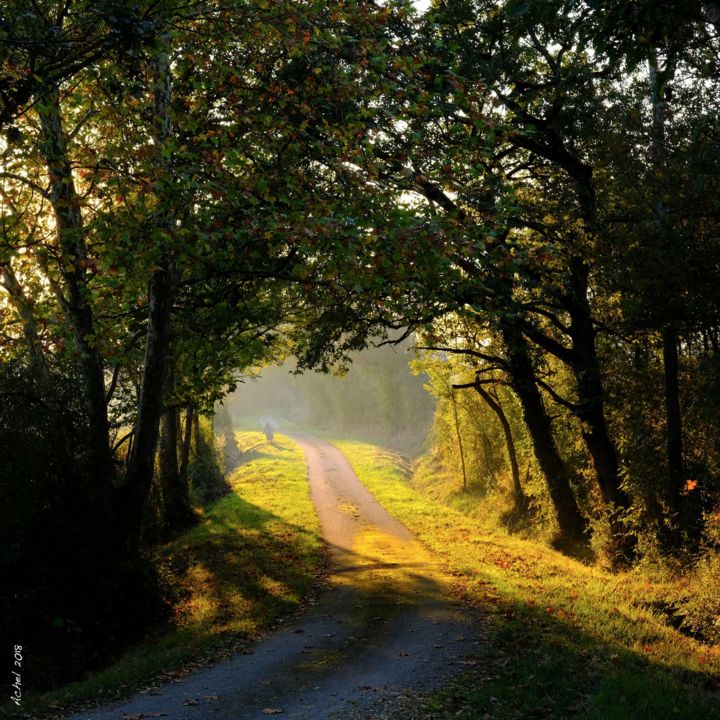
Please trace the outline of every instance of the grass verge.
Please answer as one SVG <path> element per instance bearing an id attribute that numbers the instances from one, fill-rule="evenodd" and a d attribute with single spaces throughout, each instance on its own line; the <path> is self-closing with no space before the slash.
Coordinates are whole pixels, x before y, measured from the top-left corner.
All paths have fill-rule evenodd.
<path id="1" fill-rule="evenodd" d="M 490 653 L 476 672 L 469 674 L 434 698 L 419 717 L 447 718 L 454 717 L 511 720 L 517 718 L 584 718 L 588 720 L 644 720 L 720 718 L 720 647 L 703 644 L 677 631 L 663 609 L 681 590 L 670 581 L 653 579 L 639 571 L 613 574 L 568 558 L 541 544 L 489 530 L 487 523 L 450 508 L 413 487 L 408 466 L 397 455 L 367 443 L 335 441 L 358 475 L 383 506 L 445 560 L 465 598 L 488 613 Z"/>
<path id="2" fill-rule="evenodd" d="M 282 436 L 269 445 L 261 433 L 237 432 L 238 445 L 244 452 L 244 462 L 227 478 L 232 491 L 206 508 L 199 524 L 173 541 L 154 550 L 152 561 L 159 567 L 164 585 L 173 600 L 173 622 L 155 630 L 147 640 L 131 649 L 106 670 L 41 697 L 25 696 L 20 713 L 10 708 L 7 716 L 32 717 L 93 701 L 108 701 L 181 675 L 239 649 L 271 627 L 277 619 L 300 607 L 316 581 L 322 555 L 319 524 L 309 496 L 304 455 L 298 446 Z"/>

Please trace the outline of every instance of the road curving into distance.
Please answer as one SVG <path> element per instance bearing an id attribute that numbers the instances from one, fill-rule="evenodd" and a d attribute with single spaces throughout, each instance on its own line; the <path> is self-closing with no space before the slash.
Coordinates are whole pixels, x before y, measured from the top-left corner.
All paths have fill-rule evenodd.
<path id="1" fill-rule="evenodd" d="M 328 587 L 320 596 L 318 603 L 254 646 L 252 654 L 241 654 L 149 693 L 139 694 L 122 703 L 74 714 L 67 720 L 144 720 L 155 717 L 170 720 L 252 720 L 273 716 L 309 720 L 364 718 L 406 717 L 415 696 L 426 694 L 475 663 L 483 648 L 481 629 L 463 606 L 450 598 L 450 580 L 436 560 L 403 525 L 385 511 L 361 483 L 342 453 L 328 442 L 301 432 L 281 431 L 302 447 L 307 461 L 310 490 L 330 553 L 331 566 Z"/>

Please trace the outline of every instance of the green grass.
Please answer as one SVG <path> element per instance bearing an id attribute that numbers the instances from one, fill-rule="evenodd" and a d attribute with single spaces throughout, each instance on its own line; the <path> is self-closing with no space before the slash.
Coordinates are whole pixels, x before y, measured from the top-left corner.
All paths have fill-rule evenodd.
<path id="1" fill-rule="evenodd" d="M 164 582 L 173 596 L 173 621 L 153 633 L 145 642 L 131 649 L 112 666 L 88 678 L 41 697 L 25 696 L 22 711 L 28 716 L 97 699 L 112 699 L 158 680 L 166 680 L 237 649 L 270 628 L 278 618 L 300 607 L 317 577 L 322 548 L 317 517 L 309 496 L 303 452 L 292 442 L 280 436 L 270 446 L 261 433 L 236 433 L 240 448 L 247 451 L 246 462 L 238 467 L 228 479 L 232 491 L 206 509 L 199 525 L 154 552 L 154 560 L 160 567 Z"/>
<path id="2" fill-rule="evenodd" d="M 456 578 L 457 591 L 487 614 L 490 646 L 487 657 L 475 671 L 441 693 L 426 709 L 427 717 L 456 717 L 511 720 L 515 718 L 585 718 L 589 720 L 643 720 L 720 718 L 720 695 L 717 691 L 720 674 L 720 648 L 702 644 L 676 631 L 655 608 L 687 591 L 676 579 L 652 578 L 640 571 L 614 574 L 561 555 L 543 544 L 492 530 L 487 519 L 474 518 L 412 486 L 409 467 L 394 454 L 363 442 L 336 442 L 361 479 L 383 505 L 444 559 Z M 421 482 L 427 491 L 428 477 Z"/>

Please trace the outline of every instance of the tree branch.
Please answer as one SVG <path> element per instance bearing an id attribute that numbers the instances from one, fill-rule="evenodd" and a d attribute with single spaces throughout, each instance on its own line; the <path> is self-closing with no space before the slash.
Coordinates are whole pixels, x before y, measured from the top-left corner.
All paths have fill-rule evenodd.
<path id="1" fill-rule="evenodd" d="M 570 367 L 574 367 L 577 362 L 577 357 L 574 350 L 566 347 L 559 342 L 548 336 L 538 329 L 526 323 L 522 328 L 523 333 L 532 341 L 537 345 L 559 359 Z"/>
<path id="2" fill-rule="evenodd" d="M 4 172 L 0 172 L 0 178 L 4 178 L 14 180 L 26 185 L 40 194 L 46 199 L 50 199 L 50 192 L 28 178 L 14 173 L 2 171 Z"/>
<path id="3" fill-rule="evenodd" d="M 468 355 L 468 356 L 480 358 L 489 362 L 497 363 L 501 368 L 505 368 L 507 365 L 506 361 L 502 358 L 468 348 L 462 349 L 439 346 L 418 346 L 417 349 L 421 350 L 442 352 L 446 352 L 454 354 Z"/>
<path id="4" fill-rule="evenodd" d="M 538 385 L 548 392 L 549 395 L 559 404 L 564 407 L 568 408 L 571 412 L 576 413 L 579 409 L 579 405 L 567 400 L 561 396 L 547 383 L 539 378 L 535 378 Z"/>

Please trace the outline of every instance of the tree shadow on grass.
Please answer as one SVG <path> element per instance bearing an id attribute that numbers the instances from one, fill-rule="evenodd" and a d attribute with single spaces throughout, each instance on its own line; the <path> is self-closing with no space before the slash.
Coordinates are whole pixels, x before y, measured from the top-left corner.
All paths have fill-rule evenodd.
<path id="1" fill-rule="evenodd" d="M 172 553 L 172 570 L 180 579 L 181 584 L 188 583 L 197 604 L 197 595 L 201 595 L 203 607 L 199 613 L 181 601 L 180 622 L 190 629 L 194 627 L 200 634 L 213 627 L 221 632 L 240 633 L 257 621 L 263 623 L 295 608 L 304 594 L 309 591 L 314 579 L 312 568 L 317 558 L 312 548 L 318 544 L 317 534 L 289 523 L 276 515 L 248 502 L 233 492 L 210 509 L 214 516 L 207 529 L 200 527 L 198 533 L 208 533 L 200 540 L 198 550 L 184 553 L 180 547 Z"/>
<path id="2" fill-rule="evenodd" d="M 486 718 L 490 720 L 510 720 L 514 718 L 640 720 L 720 718 L 717 676 L 696 667 L 673 666 L 673 658 L 659 656 L 651 626 L 643 646 L 632 647 L 633 639 L 608 641 L 579 626 L 579 620 L 569 609 L 546 607 L 497 597 L 494 593 L 485 603 L 464 609 L 468 617 L 492 617 L 489 650 L 477 660 L 477 670 L 452 683 L 433 704 L 447 714 L 436 717 Z M 307 572 L 297 545 L 313 535 L 302 528 L 290 526 L 281 538 L 260 533 L 279 519 L 271 513 L 242 502 L 253 531 L 240 538 L 223 539 L 201 566 L 213 583 L 218 611 L 216 622 L 236 607 L 235 590 L 225 577 L 239 578 L 248 616 L 258 613 L 276 616 L 296 608 L 298 596 L 308 587 Z M 377 615 L 386 619 L 422 598 L 438 597 L 443 591 L 425 564 L 359 554 L 340 547 L 340 561 L 332 575 L 344 577 L 339 589 L 347 607 L 357 608 L 358 621 L 369 643 L 384 632 Z M 366 650 L 363 644 L 338 649 L 338 662 L 353 658 Z M 388 571 L 403 573 L 408 583 L 384 583 Z M 333 603 L 338 601 L 338 593 L 331 593 Z M 368 583 L 368 575 L 377 580 Z"/>
<path id="3" fill-rule="evenodd" d="M 234 433 L 225 432 L 223 436 L 222 447 L 225 474 L 229 476 L 238 468 L 260 459 L 277 459 L 287 454 L 290 450 L 275 442 L 260 439 L 246 446 L 240 446 Z M 269 447 L 273 449 L 272 453 L 266 452 Z"/>
<path id="4" fill-rule="evenodd" d="M 268 443 L 266 440 L 255 444 L 242 451 L 242 456 L 240 460 L 233 468 L 233 470 L 246 465 L 256 460 L 269 459 L 278 459 L 279 456 L 288 452 L 287 450 L 273 443 Z M 272 453 L 266 451 L 269 446 L 272 446 L 274 450 Z"/>
<path id="5" fill-rule="evenodd" d="M 493 619 L 488 656 L 476 670 L 457 680 L 439 694 L 429 705 L 451 716 L 497 720 L 540 718 L 547 720 L 583 719 L 590 720 L 687 720 L 720 718 L 720 697 L 718 676 L 696 669 L 674 666 L 671 659 L 653 655 L 653 637 L 638 650 L 620 642 L 608 642 L 579 627 L 572 613 L 559 608 L 539 607 L 494 596 L 491 601 Z"/>
<path id="6" fill-rule="evenodd" d="M 465 613 L 493 617 L 488 655 L 478 660 L 478 670 L 449 686 L 434 705 L 448 714 L 439 717 L 486 718 L 490 720 L 585 718 L 589 720 L 644 720 L 720 718 L 718 676 L 699 667 L 684 667 L 661 655 L 651 626 L 642 646 L 634 647 L 635 638 L 623 639 L 621 631 L 614 643 L 583 627 L 571 609 L 545 607 L 499 597 L 493 592 L 487 601 L 465 609 Z M 317 541 L 316 535 L 238 497 L 246 533 L 233 534 L 233 522 L 219 520 L 225 530 L 200 564 L 217 609 L 212 622 L 221 623 L 237 609 L 237 585 L 242 588 L 243 611 L 250 617 L 276 617 L 297 607 L 300 595 L 309 590 L 308 571 L 302 544 Z M 350 578 L 341 585 L 350 605 L 366 609 L 368 633 L 381 632 L 374 620 L 378 614 L 397 612 L 403 601 L 417 602 L 417 594 L 434 595 L 440 589 L 421 563 L 394 562 L 382 557 L 367 557 L 339 548 L 340 560 L 333 573 Z M 412 582 L 390 588 L 382 583 L 364 583 L 355 573 L 402 571 Z M 283 524 L 283 533 L 268 532 L 276 522 Z M 226 632 L 238 632 L 230 619 Z M 688 641 L 678 634 L 678 642 Z M 708 646 L 708 659 L 714 651 Z"/>

